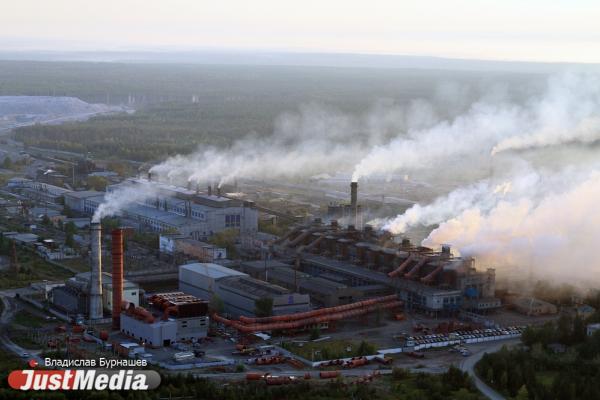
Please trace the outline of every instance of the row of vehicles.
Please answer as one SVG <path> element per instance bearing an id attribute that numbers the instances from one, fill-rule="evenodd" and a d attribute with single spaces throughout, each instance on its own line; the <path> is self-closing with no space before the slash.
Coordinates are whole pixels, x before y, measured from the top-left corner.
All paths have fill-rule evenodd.
<path id="1" fill-rule="evenodd" d="M 519 326 L 512 326 L 505 328 L 495 328 L 479 329 L 467 331 L 458 331 L 445 334 L 432 334 L 416 336 L 411 336 L 406 338 L 406 346 L 417 346 L 440 343 L 458 341 L 464 342 L 470 339 L 482 339 L 490 337 L 495 337 L 520 335 L 526 327 Z"/>

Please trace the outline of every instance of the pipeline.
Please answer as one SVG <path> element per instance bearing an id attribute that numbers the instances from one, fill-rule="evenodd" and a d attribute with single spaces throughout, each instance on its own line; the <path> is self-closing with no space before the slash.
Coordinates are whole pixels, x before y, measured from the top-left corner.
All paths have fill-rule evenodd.
<path id="1" fill-rule="evenodd" d="M 398 268 L 388 274 L 389 277 L 392 278 L 399 275 L 403 273 L 404 271 L 408 266 L 415 258 L 415 254 L 413 253 L 409 255 L 409 256 Z"/>
<path id="2" fill-rule="evenodd" d="M 408 279 L 415 277 L 419 272 L 422 266 L 429 261 L 430 261 L 430 257 L 423 257 L 409 272 L 404 275 L 405 278 L 410 278 Z"/>
<path id="3" fill-rule="evenodd" d="M 443 270 L 444 266 L 443 262 L 442 264 L 437 267 L 430 273 L 421 279 L 421 282 L 424 283 L 431 283 L 439 273 Z"/>
<path id="4" fill-rule="evenodd" d="M 215 314 L 212 319 L 223 323 L 234 328 L 240 332 L 248 334 L 262 331 L 281 330 L 296 329 L 308 326 L 331 322 L 354 317 L 370 313 L 378 309 L 389 309 L 401 306 L 404 302 L 396 300 L 378 304 L 374 304 L 369 306 L 356 309 L 313 317 L 295 321 L 245 325 L 237 321 L 229 320 Z"/>
<path id="5" fill-rule="evenodd" d="M 286 322 L 304 319 L 316 316 L 340 312 L 384 302 L 388 302 L 397 299 L 397 295 L 389 295 L 383 297 L 375 298 L 335 307 L 323 308 L 316 310 L 299 313 L 276 316 L 257 318 L 241 316 L 239 318 L 240 322 L 247 324 L 282 322 Z"/>

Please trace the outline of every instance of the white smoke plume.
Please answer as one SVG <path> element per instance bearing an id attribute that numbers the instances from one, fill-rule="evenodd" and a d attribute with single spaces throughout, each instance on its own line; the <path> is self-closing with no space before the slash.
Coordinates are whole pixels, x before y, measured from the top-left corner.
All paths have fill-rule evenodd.
<path id="1" fill-rule="evenodd" d="M 217 182 L 221 184 L 230 182 L 237 178 L 261 179 L 294 178 L 308 177 L 324 173 L 348 172 L 363 155 L 373 146 L 383 143 L 408 126 L 424 127 L 433 124 L 437 119 L 434 107 L 425 101 L 415 100 L 404 106 L 383 102 L 376 103 L 368 112 L 358 116 L 354 116 L 315 105 L 302 106 L 299 113 L 286 113 L 275 121 L 273 133 L 266 136 L 250 135 L 236 142 L 227 149 L 213 147 L 201 148 L 192 154 L 175 156 L 152 168 L 151 172 L 161 179 L 179 182 L 189 181 L 196 183 Z"/>
<path id="2" fill-rule="evenodd" d="M 480 159 L 487 154 L 513 149 L 550 146 L 570 142 L 590 143 L 600 139 L 600 120 L 597 116 L 600 106 L 600 81 L 597 76 L 564 74 L 549 79 L 546 89 L 541 95 L 533 96 L 523 104 L 496 98 L 492 100 L 484 99 L 474 103 L 467 112 L 455 118 L 440 122 L 432 127 L 424 129 L 410 129 L 384 145 L 377 145 L 356 165 L 352 178 L 355 182 L 362 177 L 405 169 L 416 169 L 430 166 L 439 167 L 453 163 L 460 159 Z"/>
<path id="3" fill-rule="evenodd" d="M 154 185 L 147 183 L 137 183 L 128 185 L 121 186 L 114 190 L 105 194 L 103 203 L 100 204 L 96 210 L 92 218 L 92 222 L 100 222 L 105 217 L 119 215 L 125 206 L 144 201 L 157 195 L 158 189 Z"/>
<path id="4" fill-rule="evenodd" d="M 538 173 L 530 169 L 524 163 L 519 163 L 519 167 L 522 171 L 520 175 L 502 180 L 498 180 L 490 178 L 458 188 L 426 205 L 415 204 L 403 213 L 393 218 L 377 220 L 377 227 L 395 234 L 403 233 L 413 227 L 422 226 L 432 226 L 443 222 L 475 206 L 484 211 L 492 209 L 500 201 L 525 195 L 536 197 L 538 192 L 544 187 L 552 185 L 549 181 L 542 186 Z"/>
<path id="5" fill-rule="evenodd" d="M 533 277 L 558 280 L 588 286 L 600 283 L 600 264 L 597 260 L 596 251 L 600 234 L 600 213 L 598 206 L 600 199 L 600 170 L 594 169 L 589 173 L 575 172 L 567 168 L 556 175 L 541 178 L 534 184 L 532 193 L 522 192 L 518 195 L 501 198 L 490 208 L 489 204 L 475 203 L 470 207 L 456 210 L 456 214 L 439 225 L 422 243 L 426 246 L 436 247 L 449 242 L 458 249 L 463 256 L 475 256 L 480 264 L 498 268 L 500 274 L 516 273 L 521 277 L 527 277 L 530 272 Z"/>

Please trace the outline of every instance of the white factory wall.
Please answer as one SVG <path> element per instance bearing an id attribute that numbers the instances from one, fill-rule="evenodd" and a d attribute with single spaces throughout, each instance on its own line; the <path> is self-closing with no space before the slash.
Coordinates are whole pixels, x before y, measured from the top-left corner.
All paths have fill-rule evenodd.
<path id="1" fill-rule="evenodd" d="M 122 313 L 120 316 L 120 320 L 121 332 L 151 346 L 159 347 L 164 345 L 167 340 L 169 344 L 177 341 L 177 323 L 173 320 L 155 322 L 151 324 L 137 319 Z"/>

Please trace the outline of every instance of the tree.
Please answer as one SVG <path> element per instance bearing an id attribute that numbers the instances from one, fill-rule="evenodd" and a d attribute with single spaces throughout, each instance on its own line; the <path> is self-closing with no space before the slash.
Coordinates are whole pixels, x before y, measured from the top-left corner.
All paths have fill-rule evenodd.
<path id="1" fill-rule="evenodd" d="M 88 176 L 87 181 L 88 187 L 98 191 L 105 191 L 108 184 L 108 180 L 106 178 L 99 176 Z"/>
<path id="2" fill-rule="evenodd" d="M 315 328 L 312 328 L 310 333 L 309 340 L 315 340 L 319 338 L 320 336 L 320 331 L 318 327 L 313 327 Z"/>
<path id="3" fill-rule="evenodd" d="M 12 170 L 14 166 L 12 161 L 10 157 L 6 156 L 3 161 L 2 166 L 2 168 L 10 170 Z"/>
<path id="4" fill-rule="evenodd" d="M 224 310 L 224 304 L 222 300 L 218 295 L 214 294 L 213 294 L 209 302 L 209 309 L 213 312 L 218 314 L 222 314 Z"/>
<path id="5" fill-rule="evenodd" d="M 51 225 L 51 221 L 49 217 L 45 214 L 46 215 L 43 215 L 41 222 L 43 225 L 47 226 Z"/>
<path id="6" fill-rule="evenodd" d="M 69 232 L 69 233 L 66 234 L 65 241 L 65 245 L 71 248 L 73 248 L 75 247 L 75 243 L 73 235 L 74 234 Z"/>
<path id="7" fill-rule="evenodd" d="M 255 301 L 255 315 L 258 317 L 265 317 L 272 316 L 273 314 L 273 299 L 271 298 L 260 298 L 256 300 Z"/>

